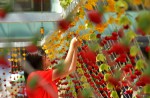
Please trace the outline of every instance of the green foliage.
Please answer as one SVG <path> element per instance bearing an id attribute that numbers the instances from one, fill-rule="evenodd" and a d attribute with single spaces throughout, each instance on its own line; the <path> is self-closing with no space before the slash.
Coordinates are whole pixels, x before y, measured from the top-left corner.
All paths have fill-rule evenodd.
<path id="1" fill-rule="evenodd" d="M 142 29 L 145 33 L 149 33 L 150 31 L 150 17 L 149 19 L 150 15 L 150 12 L 148 11 L 143 11 L 138 15 L 137 19 L 137 23 L 138 27 Z"/>
<path id="2" fill-rule="evenodd" d="M 101 64 L 99 68 L 100 73 L 101 72 L 105 70 L 106 71 L 110 70 L 109 69 L 109 65 L 105 64 Z"/>
<path id="3" fill-rule="evenodd" d="M 63 61 L 61 61 L 61 62 L 53 67 L 53 69 L 57 69 L 58 70 L 58 74 L 62 74 L 60 73 L 64 72 L 65 68 L 64 70 L 65 65 Z"/>
<path id="4" fill-rule="evenodd" d="M 116 91 L 112 91 L 110 96 L 113 98 L 119 98 L 119 97 Z"/>
<path id="5" fill-rule="evenodd" d="M 145 86 L 144 87 L 144 93 L 146 94 L 150 94 L 150 84 L 149 84 Z"/>
<path id="6" fill-rule="evenodd" d="M 88 44 L 88 48 L 89 46 L 90 50 L 94 51 L 94 52 L 100 49 L 99 44 L 95 41 L 90 42 Z"/>
<path id="7" fill-rule="evenodd" d="M 108 80 L 111 76 L 111 74 L 107 73 L 104 75 L 104 81 L 108 81 Z"/>
<path id="8" fill-rule="evenodd" d="M 132 56 L 136 56 L 138 54 L 139 50 L 137 46 L 132 46 L 130 49 L 130 55 Z"/>
<path id="9" fill-rule="evenodd" d="M 96 58 L 96 61 L 100 61 L 104 62 L 106 59 L 106 57 L 102 54 L 98 54 Z"/>
<path id="10" fill-rule="evenodd" d="M 62 7 L 62 8 L 66 9 L 70 4 L 72 1 L 73 0 L 60 0 L 60 4 Z"/>
<path id="11" fill-rule="evenodd" d="M 144 64 L 144 60 L 140 59 L 136 62 L 135 70 L 136 69 L 140 70 L 144 68 L 145 62 Z"/>

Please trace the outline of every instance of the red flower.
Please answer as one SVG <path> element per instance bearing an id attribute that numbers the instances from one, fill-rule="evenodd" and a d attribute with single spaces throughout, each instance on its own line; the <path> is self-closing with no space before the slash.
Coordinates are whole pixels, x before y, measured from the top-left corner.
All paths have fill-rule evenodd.
<path id="1" fill-rule="evenodd" d="M 123 29 L 120 29 L 118 32 L 119 37 L 121 37 L 121 39 L 124 35 Z"/>
<path id="2" fill-rule="evenodd" d="M 91 82 L 91 78 L 87 78 L 87 81 L 90 82 Z"/>
<path id="3" fill-rule="evenodd" d="M 132 81 L 135 79 L 136 79 L 136 75 L 132 74 L 130 77 Z"/>
<path id="4" fill-rule="evenodd" d="M 37 46 L 32 44 L 32 45 L 27 46 L 26 48 L 27 52 L 32 53 L 39 51 L 38 50 Z"/>
<path id="5" fill-rule="evenodd" d="M 74 75 L 70 74 L 69 76 L 72 78 L 74 78 Z"/>
<path id="6" fill-rule="evenodd" d="M 100 38 L 101 36 L 101 34 L 97 34 L 97 36 L 95 37 Z"/>
<path id="7" fill-rule="evenodd" d="M 127 90 L 123 93 L 128 94 L 132 94 L 134 92 L 131 90 Z"/>
<path id="8" fill-rule="evenodd" d="M 2 17 L 2 19 L 6 17 L 6 11 L 4 9 L 0 9 L 0 20 Z"/>
<path id="9" fill-rule="evenodd" d="M 122 83 L 123 86 L 127 86 L 128 84 L 129 83 L 125 80 L 123 80 Z"/>
<path id="10" fill-rule="evenodd" d="M 101 46 L 104 46 L 104 43 L 102 41 L 98 44 Z"/>
<path id="11" fill-rule="evenodd" d="M 117 36 L 112 36 L 111 35 L 110 40 L 117 40 Z"/>
<path id="12" fill-rule="evenodd" d="M 83 74 L 87 77 L 89 77 L 91 76 L 87 73 Z"/>
<path id="13" fill-rule="evenodd" d="M 98 84 L 99 84 L 99 80 L 96 80 L 95 83 Z"/>
<path id="14" fill-rule="evenodd" d="M 87 13 L 89 20 L 96 24 L 97 24 L 101 23 L 102 19 L 102 15 L 97 11 L 95 10 L 91 10 L 93 11 L 88 11 Z"/>
<path id="15" fill-rule="evenodd" d="M 146 52 L 150 52 L 150 46 L 146 46 L 145 49 Z"/>
<path id="16" fill-rule="evenodd" d="M 107 97 L 106 93 L 102 93 L 103 98 L 104 97 Z"/>
<path id="17" fill-rule="evenodd" d="M 98 65 L 94 65 L 93 67 L 94 67 L 96 71 L 99 69 Z"/>
<path id="18" fill-rule="evenodd" d="M 117 32 L 112 32 L 112 36 L 117 37 L 118 36 Z"/>
<path id="19" fill-rule="evenodd" d="M 88 60 L 93 62 L 94 64 L 96 61 L 96 53 L 93 52 L 89 50 L 89 51 L 86 52 L 85 56 Z"/>
<path id="20" fill-rule="evenodd" d="M 130 26 L 128 25 L 124 25 L 123 28 L 125 29 L 129 29 Z"/>
<path id="21" fill-rule="evenodd" d="M 106 44 L 108 42 L 106 41 L 108 40 L 104 39 L 102 40 L 103 44 Z"/>
<path id="22" fill-rule="evenodd" d="M 8 60 L 4 57 L 2 56 L 0 56 L 0 66 L 5 67 L 3 68 L 8 68 L 9 66 Z"/>
<path id="23" fill-rule="evenodd" d="M 115 61 L 118 62 L 126 62 L 126 54 L 122 54 L 118 57 L 117 57 Z"/>
<path id="24" fill-rule="evenodd" d="M 99 88 L 100 91 L 103 91 L 103 88 Z"/>
<path id="25" fill-rule="evenodd" d="M 121 69 L 127 73 L 131 70 L 128 69 L 130 68 L 124 67 Z"/>
<path id="26" fill-rule="evenodd" d="M 116 88 L 116 86 L 120 86 L 119 80 L 115 78 L 112 77 L 108 79 L 108 82 L 115 86 Z"/>
<path id="27" fill-rule="evenodd" d="M 145 86 L 146 85 L 145 82 L 141 81 L 138 81 L 136 84 L 136 86 Z"/>
<path id="28" fill-rule="evenodd" d="M 106 41 L 110 40 L 110 36 L 106 36 L 105 39 Z"/>
<path id="29" fill-rule="evenodd" d="M 132 64 L 135 64 L 135 59 L 130 59 Z"/>
<path id="30" fill-rule="evenodd" d="M 139 81 L 141 81 L 147 84 L 150 84 L 150 76 L 148 75 L 145 75 L 141 76 L 141 77 Z"/>
<path id="31" fill-rule="evenodd" d="M 74 88 L 78 89 L 83 88 L 81 86 L 77 86 Z"/>
<path id="32" fill-rule="evenodd" d="M 140 35 L 145 36 L 146 35 L 144 31 L 142 30 L 143 29 L 137 28 L 137 34 L 142 34 Z"/>
<path id="33" fill-rule="evenodd" d="M 99 73 L 98 74 L 99 78 L 103 78 L 104 77 L 103 74 Z"/>
<path id="34" fill-rule="evenodd" d="M 88 70 L 92 70 L 92 66 L 88 66 Z"/>
<path id="35" fill-rule="evenodd" d="M 143 95 L 139 94 L 138 95 L 137 93 L 136 98 L 143 98 Z"/>
<path id="36" fill-rule="evenodd" d="M 127 64 L 124 66 L 130 69 L 133 68 L 133 65 L 131 64 Z"/>
<path id="37" fill-rule="evenodd" d="M 67 30 L 70 26 L 70 22 L 64 19 L 60 20 L 58 22 L 58 27 L 63 30 Z"/>
<path id="38" fill-rule="evenodd" d="M 143 73 L 139 70 L 135 70 L 135 75 L 139 76 L 140 75 Z"/>
<path id="39" fill-rule="evenodd" d="M 116 52 L 118 54 L 122 54 L 128 51 L 128 48 L 122 44 L 120 43 L 116 43 L 110 48 L 109 53 Z"/>

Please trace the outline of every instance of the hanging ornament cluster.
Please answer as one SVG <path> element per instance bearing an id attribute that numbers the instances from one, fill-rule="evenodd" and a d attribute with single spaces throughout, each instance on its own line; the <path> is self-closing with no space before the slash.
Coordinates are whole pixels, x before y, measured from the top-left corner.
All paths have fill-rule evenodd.
<path id="1" fill-rule="evenodd" d="M 141 53 L 140 47 L 135 38 L 140 35 L 145 36 L 149 35 L 150 27 L 150 20 L 149 22 L 150 12 L 146 11 L 137 12 L 137 17 L 131 15 L 127 11 L 131 4 L 138 10 L 140 4 L 145 10 L 149 8 L 149 0 L 133 0 L 131 3 L 131 0 L 104 0 L 100 1 L 96 0 L 81 0 L 72 12 L 65 18 L 57 22 L 58 29 L 54 32 L 47 38 L 45 43 L 42 48 L 43 48 L 50 59 L 52 64 L 57 64 L 60 71 L 61 72 L 63 68 L 62 65 L 64 64 L 58 64 L 58 61 L 65 59 L 69 46 L 70 41 L 74 36 L 78 36 L 79 43 L 77 68 L 76 72 L 57 82 L 59 90 L 60 95 L 58 96 L 64 97 L 87 98 L 87 97 L 104 98 L 121 98 L 122 96 L 126 98 L 133 98 L 131 97 L 142 98 L 147 97 L 150 93 L 150 74 L 149 59 L 143 57 Z M 12 68 L 11 73 L 18 73 L 21 67 L 18 63 L 19 59 L 19 49 L 13 48 L 11 52 L 11 57 L 10 59 Z M 25 48 L 27 52 L 33 53 L 37 53 L 37 44 L 38 38 L 35 38 L 32 44 Z M 7 65 L 6 60 L 2 57 L 0 61 L 3 65 Z M 147 54 L 150 54 L 150 45 L 145 47 Z M 0 78 L 0 90 L 2 85 L 1 81 L 6 81 L 6 79 Z M 25 60 L 25 51 L 23 55 L 23 60 Z M 137 24 L 136 26 L 133 22 L 134 19 Z M 41 30 L 42 34 L 43 32 L 42 28 Z M 10 94 L 14 96 L 14 93 Z M 113 12 L 109 13 L 106 12 Z M 2 74 L 5 75 L 5 73 Z"/>
<path id="2" fill-rule="evenodd" d="M 111 98 L 120 98 L 121 96 L 128 97 L 134 97 L 141 98 L 145 96 L 150 92 L 149 87 L 149 73 L 144 69 L 148 67 L 149 62 L 145 61 L 141 55 L 139 46 L 135 38 L 140 35 L 146 36 L 149 32 L 149 21 L 148 17 L 150 12 L 146 11 L 140 14 L 135 18 L 137 23 L 137 27 L 135 29 L 135 24 L 133 24 L 131 18 L 133 19 L 131 15 L 126 12 L 130 6 L 128 4 L 132 2 L 128 0 L 102 0 L 100 6 L 98 0 L 87 0 L 83 7 L 76 7 L 76 13 L 74 13 L 73 19 L 67 22 L 67 20 L 59 21 L 58 26 L 60 29 L 52 34 L 45 43 L 44 48 L 50 53 L 59 51 L 55 48 L 48 48 L 53 46 L 60 47 L 64 45 L 59 43 L 58 37 L 64 42 L 71 41 L 67 39 L 71 39 L 75 35 L 79 36 L 78 38 L 80 42 L 78 57 L 78 64 L 76 72 L 76 76 L 72 75 L 70 77 L 68 80 L 72 80 L 74 84 L 76 90 L 75 95 L 86 98 L 84 91 L 89 90 L 93 93 L 91 96 L 93 95 L 97 98 L 106 98 L 104 97 Z M 134 0 L 134 7 L 145 4 L 142 6 L 147 8 L 145 2 L 149 2 L 146 0 Z M 109 18 L 105 19 L 105 12 L 113 12 L 114 15 L 108 13 L 108 17 Z M 149 52 L 149 46 L 147 46 L 145 51 Z M 108 31 L 110 25 L 114 28 Z M 107 30 L 108 35 L 102 34 Z M 54 55 L 50 57 L 52 58 L 59 57 Z M 65 48 L 66 49 L 61 51 L 65 51 L 69 48 Z M 65 82 L 66 85 L 71 83 Z M 88 87 L 93 89 L 87 90 Z M 76 29 L 72 31 L 76 26 Z M 55 45 L 53 42 L 55 39 Z"/>

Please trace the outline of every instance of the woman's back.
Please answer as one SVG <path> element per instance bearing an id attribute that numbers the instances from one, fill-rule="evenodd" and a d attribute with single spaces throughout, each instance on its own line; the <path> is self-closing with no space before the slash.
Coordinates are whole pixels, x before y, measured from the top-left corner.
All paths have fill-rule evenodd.
<path id="1" fill-rule="evenodd" d="M 28 98 L 53 98 L 52 95 L 53 94 L 55 94 L 55 96 L 58 96 L 58 92 L 56 84 L 53 80 L 52 82 L 52 70 L 47 70 L 45 71 L 37 71 L 33 72 L 30 74 L 29 75 L 27 81 L 27 92 Z"/>

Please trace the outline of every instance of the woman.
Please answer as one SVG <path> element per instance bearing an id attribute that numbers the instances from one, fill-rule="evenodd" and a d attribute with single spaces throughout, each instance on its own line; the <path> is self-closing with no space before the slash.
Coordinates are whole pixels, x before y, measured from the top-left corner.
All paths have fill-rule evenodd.
<path id="1" fill-rule="evenodd" d="M 29 74 L 25 73 L 25 77 L 27 85 L 27 94 L 28 98 L 58 98 L 58 91 L 56 86 L 56 82 L 57 80 L 65 77 L 74 71 L 76 67 L 77 53 L 77 47 L 78 42 L 77 38 L 73 38 L 71 41 L 70 45 L 69 50 L 66 57 L 64 61 L 63 68 L 61 69 L 63 69 L 60 73 L 60 69 L 57 68 L 57 67 L 54 69 L 43 70 L 43 64 L 44 66 L 48 66 L 50 65 L 50 61 L 49 60 L 46 56 L 46 55 L 28 54 L 26 58 L 31 67 L 32 66 L 35 70 L 30 73 Z M 29 70 L 32 68 L 28 68 Z"/>

